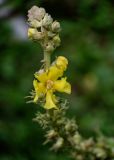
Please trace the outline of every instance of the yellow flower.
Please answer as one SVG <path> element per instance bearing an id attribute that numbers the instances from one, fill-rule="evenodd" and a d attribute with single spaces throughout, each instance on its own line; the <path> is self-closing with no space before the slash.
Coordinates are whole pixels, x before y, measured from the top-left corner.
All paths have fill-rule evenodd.
<path id="1" fill-rule="evenodd" d="M 40 70 L 39 72 L 35 73 L 35 78 L 37 79 L 33 81 L 33 85 L 35 90 L 35 95 L 34 100 L 35 104 L 37 102 L 39 98 L 44 97 L 45 99 L 45 103 L 44 108 L 48 109 L 57 108 L 56 104 L 57 102 L 57 100 L 54 94 L 54 92 L 58 91 L 59 92 L 64 92 L 68 94 L 72 93 L 71 92 L 71 85 L 66 81 L 66 77 L 64 78 L 62 77 L 65 70 L 66 70 L 68 62 L 66 58 L 61 56 L 59 57 L 58 57 L 55 64 L 51 66 L 50 67 L 48 71 Z M 61 76 L 62 78 L 58 80 Z"/>

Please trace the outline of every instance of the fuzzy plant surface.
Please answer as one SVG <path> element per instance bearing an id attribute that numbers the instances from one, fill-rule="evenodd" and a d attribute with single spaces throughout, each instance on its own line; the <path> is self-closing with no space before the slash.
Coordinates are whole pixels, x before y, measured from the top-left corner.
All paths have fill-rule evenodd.
<path id="1" fill-rule="evenodd" d="M 41 68 L 35 72 L 34 76 L 33 85 L 33 89 L 30 96 L 30 102 L 37 104 L 39 103 L 42 108 L 44 108 L 44 112 L 38 111 L 38 112 L 33 120 L 41 125 L 45 132 L 45 136 L 46 140 L 45 140 L 44 144 L 50 143 L 51 147 L 49 149 L 55 152 L 61 151 L 62 152 L 66 152 L 68 156 L 75 160 L 114 160 L 114 138 L 110 138 L 103 135 L 102 134 L 95 138 L 91 137 L 86 139 L 81 135 L 78 129 L 78 126 L 75 119 L 70 119 L 66 117 L 66 112 L 69 107 L 69 102 L 65 99 L 61 98 L 61 93 L 71 94 L 71 84 L 67 81 L 67 77 L 64 77 L 64 73 L 68 66 L 68 62 L 67 58 L 63 56 L 57 56 L 53 62 L 51 62 L 51 56 L 55 49 L 59 46 L 61 41 L 59 35 L 61 28 L 59 21 L 54 21 L 51 16 L 46 12 L 44 8 L 36 7 L 38 6 L 33 6 L 28 12 L 28 19 L 29 25 L 28 34 L 28 38 L 40 44 L 43 50 L 43 58 Z M 60 92 L 59 96 L 58 96 L 57 92 Z"/>

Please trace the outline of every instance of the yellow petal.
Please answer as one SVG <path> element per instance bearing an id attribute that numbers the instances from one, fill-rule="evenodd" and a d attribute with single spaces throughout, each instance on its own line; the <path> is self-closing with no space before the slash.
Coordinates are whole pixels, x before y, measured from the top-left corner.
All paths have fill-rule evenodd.
<path id="1" fill-rule="evenodd" d="M 35 103 L 37 103 L 39 97 L 38 88 L 38 84 L 37 80 L 34 80 L 33 83 L 34 88 L 35 92 L 35 95 L 33 101 Z"/>
<path id="2" fill-rule="evenodd" d="M 53 88 L 58 91 L 60 92 L 64 92 L 68 94 L 71 94 L 71 87 L 70 82 L 69 84 L 66 80 L 66 78 L 63 78 L 60 80 L 55 81 Z"/>
<path id="3" fill-rule="evenodd" d="M 57 97 L 53 94 L 52 98 L 55 104 L 59 103 L 58 102 Z"/>
<path id="4" fill-rule="evenodd" d="M 43 96 L 46 92 L 46 89 L 43 83 L 39 82 L 36 80 L 35 81 L 34 79 L 33 84 L 35 91 L 35 95 L 34 100 L 35 104 L 37 102 L 39 97 Z"/>
<path id="5" fill-rule="evenodd" d="M 55 81 L 56 80 L 60 77 L 62 77 L 64 71 L 62 69 L 56 68 L 58 67 L 54 65 L 50 67 L 49 70 L 48 75 L 48 79 Z"/>
<path id="6" fill-rule="evenodd" d="M 37 79 L 41 82 L 46 82 L 48 77 L 47 76 L 47 72 L 44 72 L 44 70 L 40 70 L 40 71 L 35 73 L 34 75 L 36 79 Z"/>
<path id="7" fill-rule="evenodd" d="M 64 56 L 60 56 L 58 57 L 57 58 L 56 63 L 57 67 L 64 70 L 65 71 L 67 67 L 68 63 L 67 57 L 66 59 Z"/>
<path id="8" fill-rule="evenodd" d="M 43 83 L 36 81 L 38 80 L 33 80 L 33 84 L 35 91 L 41 93 L 39 92 L 44 93 L 45 93 L 46 89 Z"/>
<path id="9" fill-rule="evenodd" d="M 38 86 L 38 81 L 37 80 L 33 80 L 33 84 L 35 91 L 37 90 Z"/>
<path id="10" fill-rule="evenodd" d="M 48 91 L 46 95 L 46 102 L 44 106 L 45 109 L 49 109 L 56 108 L 57 110 L 57 107 L 55 103 L 54 104 L 53 93 L 50 91 Z"/>

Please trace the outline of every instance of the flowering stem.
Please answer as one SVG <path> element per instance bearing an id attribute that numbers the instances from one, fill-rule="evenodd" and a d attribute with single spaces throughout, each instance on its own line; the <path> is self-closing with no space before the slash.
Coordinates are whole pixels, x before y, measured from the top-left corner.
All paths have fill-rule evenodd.
<path id="1" fill-rule="evenodd" d="M 50 65 L 50 53 L 45 51 L 44 52 L 44 58 L 45 66 L 45 70 L 48 70 Z"/>
<path id="2" fill-rule="evenodd" d="M 34 120 L 38 122 L 42 127 L 44 130 L 45 128 L 47 132 L 45 136 L 46 140 L 45 144 L 52 141 L 52 145 L 51 150 L 58 151 L 62 149 L 63 151 L 67 151 L 72 155 L 70 156 L 76 160 L 114 160 L 114 138 L 106 138 L 105 136 L 101 135 L 95 139 L 90 138 L 86 139 L 82 137 L 78 130 L 78 127 L 75 120 L 67 118 L 65 114 L 68 107 L 67 104 L 67 100 L 63 101 L 63 99 L 58 100 L 58 109 L 54 109 L 53 104 L 51 109 L 50 110 L 51 104 L 48 103 L 47 109 L 45 113 L 41 113 L 39 112 Z M 35 91 L 32 92 L 31 98 L 34 98 L 34 102 L 37 102 L 41 94 L 41 101 L 44 97 L 44 101 L 48 101 L 45 98 L 44 94 L 47 89 L 46 85 L 47 81 L 48 75 L 46 71 L 49 69 L 51 60 L 51 54 L 54 50 L 56 48 L 60 45 L 60 40 L 59 33 L 61 29 L 59 22 L 53 20 L 50 15 L 46 13 L 45 9 L 37 7 L 38 6 L 34 6 L 29 10 L 28 15 L 28 20 L 30 24 L 30 27 L 28 31 L 28 37 L 31 39 L 36 41 L 40 43 L 44 51 L 44 74 L 46 73 L 46 78 L 45 82 L 41 81 L 41 83 L 40 83 L 35 79 L 40 79 L 36 78 L 35 77 L 34 84 Z M 60 56 L 60 57 L 56 59 L 55 73 L 53 73 L 57 76 L 60 72 L 60 75 L 64 72 L 67 66 L 68 62 L 66 58 Z M 70 93 L 70 83 L 68 88 L 68 81 L 63 84 L 63 80 L 59 80 L 60 84 L 61 91 L 64 91 Z M 51 96 L 50 101 L 54 102 L 53 97 L 52 98 Z M 43 75 L 43 74 L 36 74 L 38 77 Z M 48 87 L 52 89 L 49 90 L 55 89 L 53 87 Z M 51 86 L 51 82 L 50 81 L 50 86 Z M 61 67 L 58 66 L 63 66 Z M 41 86 L 46 86 L 44 87 Z M 44 89 L 41 88 L 46 88 Z"/>

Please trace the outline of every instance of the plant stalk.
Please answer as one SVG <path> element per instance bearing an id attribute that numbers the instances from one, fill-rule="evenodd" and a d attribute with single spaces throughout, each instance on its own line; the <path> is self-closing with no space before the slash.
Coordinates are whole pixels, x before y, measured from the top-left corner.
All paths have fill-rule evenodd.
<path id="1" fill-rule="evenodd" d="M 50 61 L 51 61 L 50 57 L 50 53 L 45 51 L 44 52 L 44 58 L 45 66 L 45 70 L 48 70 L 50 66 Z"/>

